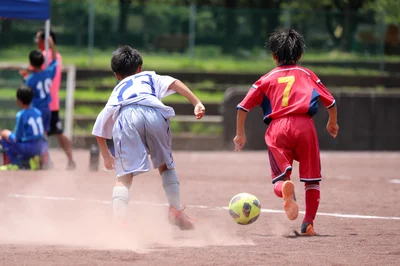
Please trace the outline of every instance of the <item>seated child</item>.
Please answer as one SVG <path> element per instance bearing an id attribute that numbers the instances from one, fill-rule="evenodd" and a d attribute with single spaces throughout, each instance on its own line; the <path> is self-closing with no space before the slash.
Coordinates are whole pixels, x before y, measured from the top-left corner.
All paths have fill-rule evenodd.
<path id="1" fill-rule="evenodd" d="M 0 170 L 8 170 L 29 169 L 35 170 L 40 169 L 40 162 L 43 155 L 47 150 L 47 143 L 44 138 L 44 131 L 42 118 L 39 110 L 30 106 L 34 95 L 33 90 L 25 85 L 17 89 L 17 103 L 22 109 L 16 114 L 16 125 L 13 132 L 7 129 L 0 131 L 0 139 L 4 152 L 8 158 L 9 164 L 0 167 Z"/>

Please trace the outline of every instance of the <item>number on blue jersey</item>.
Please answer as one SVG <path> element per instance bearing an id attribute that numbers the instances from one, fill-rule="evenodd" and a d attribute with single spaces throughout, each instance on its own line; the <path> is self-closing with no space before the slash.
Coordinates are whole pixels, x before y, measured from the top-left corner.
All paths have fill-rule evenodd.
<path id="1" fill-rule="evenodd" d="M 119 84 L 118 85 L 114 90 L 114 92 L 118 92 L 118 102 L 121 102 L 128 99 L 136 97 L 139 94 L 150 94 L 155 96 L 155 91 L 153 79 L 151 75 L 149 74 L 138 74 L 127 80 Z M 130 89 L 135 86 L 135 83 L 139 81 L 140 81 L 140 84 L 147 85 L 151 88 L 151 92 L 147 91 L 145 91 L 137 86 L 137 89 L 134 89 L 134 92 Z"/>
<path id="2" fill-rule="evenodd" d="M 36 117 L 36 120 L 35 118 L 31 116 L 28 120 L 28 124 L 30 125 L 34 136 L 44 135 L 44 131 L 42 117 Z"/>
<path id="3" fill-rule="evenodd" d="M 46 94 L 47 96 L 50 92 L 50 88 L 52 84 L 52 79 L 48 78 L 43 81 L 38 81 L 36 88 L 40 93 L 40 98 L 42 99 L 46 98 Z"/>

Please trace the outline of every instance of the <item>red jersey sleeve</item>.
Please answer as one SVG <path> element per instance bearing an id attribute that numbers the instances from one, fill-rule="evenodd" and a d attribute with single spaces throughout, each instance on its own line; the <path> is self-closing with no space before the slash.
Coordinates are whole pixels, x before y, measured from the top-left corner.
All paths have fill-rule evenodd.
<path id="1" fill-rule="evenodd" d="M 328 109 L 332 107 L 336 104 L 336 102 L 334 98 L 328 90 L 322 83 L 320 79 L 312 72 L 310 70 L 311 76 L 311 78 L 315 84 L 317 92 L 318 92 L 319 96 L 320 99 L 326 108 Z"/>
<path id="2" fill-rule="evenodd" d="M 244 99 L 237 105 L 237 109 L 240 109 L 244 111 L 248 112 L 255 107 L 260 105 L 262 102 L 264 93 L 261 87 L 262 87 L 262 79 L 259 79 L 257 82 L 252 85 Z"/>

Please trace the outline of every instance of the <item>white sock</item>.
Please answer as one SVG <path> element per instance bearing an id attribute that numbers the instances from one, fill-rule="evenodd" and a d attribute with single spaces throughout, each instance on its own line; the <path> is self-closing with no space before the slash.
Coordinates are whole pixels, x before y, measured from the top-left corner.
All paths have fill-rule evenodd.
<path id="1" fill-rule="evenodd" d="M 129 189 L 125 186 L 115 186 L 113 189 L 112 203 L 113 207 L 113 212 L 114 218 L 121 219 L 121 218 L 125 218 L 127 214 L 128 205 L 129 201 Z"/>
<path id="2" fill-rule="evenodd" d="M 173 207 L 178 210 L 180 210 L 180 185 L 178 179 L 177 173 L 176 173 L 175 169 L 168 169 L 163 172 L 161 176 L 162 176 L 162 181 L 163 187 L 167 197 L 169 205 Z"/>

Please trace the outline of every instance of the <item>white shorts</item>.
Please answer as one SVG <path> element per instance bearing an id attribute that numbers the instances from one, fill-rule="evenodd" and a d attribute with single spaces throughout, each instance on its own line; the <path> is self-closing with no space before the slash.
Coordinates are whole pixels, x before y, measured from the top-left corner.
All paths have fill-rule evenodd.
<path id="1" fill-rule="evenodd" d="M 154 169 L 166 164 L 168 169 L 175 168 L 172 152 L 172 135 L 169 127 L 170 123 L 169 119 L 164 118 L 158 110 L 151 107 L 132 104 L 122 108 L 117 118 L 113 128 L 113 137 L 115 152 L 115 168 L 118 177 L 128 174 L 136 175 L 150 171 L 149 154 L 151 158 Z"/>

